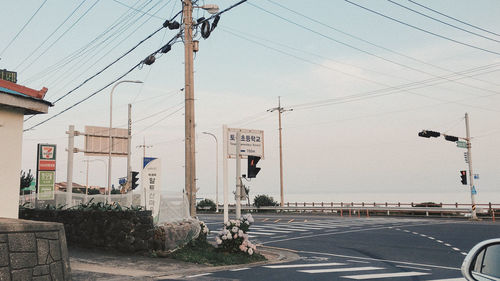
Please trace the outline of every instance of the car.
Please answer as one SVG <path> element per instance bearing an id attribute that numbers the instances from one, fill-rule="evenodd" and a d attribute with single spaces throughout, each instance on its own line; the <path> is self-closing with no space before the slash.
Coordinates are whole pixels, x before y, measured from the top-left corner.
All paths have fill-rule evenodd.
<path id="1" fill-rule="evenodd" d="M 486 281 L 500 281 L 500 238 L 496 238 L 483 241 L 474 246 L 468 253 L 463 262 L 461 269 L 463 275 L 467 280 Z"/>

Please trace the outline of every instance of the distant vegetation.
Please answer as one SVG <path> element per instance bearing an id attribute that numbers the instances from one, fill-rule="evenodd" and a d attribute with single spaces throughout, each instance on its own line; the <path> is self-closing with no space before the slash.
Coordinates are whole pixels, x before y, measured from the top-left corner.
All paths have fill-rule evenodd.
<path id="1" fill-rule="evenodd" d="M 214 201 L 210 199 L 207 198 L 203 200 L 199 202 L 198 202 L 197 206 L 197 210 L 200 211 L 215 211 L 216 209 L 216 205 Z"/>
<path id="2" fill-rule="evenodd" d="M 273 197 L 266 195 L 257 195 L 254 199 L 254 206 L 258 207 L 267 206 L 277 206 L 278 204 L 274 199 Z"/>

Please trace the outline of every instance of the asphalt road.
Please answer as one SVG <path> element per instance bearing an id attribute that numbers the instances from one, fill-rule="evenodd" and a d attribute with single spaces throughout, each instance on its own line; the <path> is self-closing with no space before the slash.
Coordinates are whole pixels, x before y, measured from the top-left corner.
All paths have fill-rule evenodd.
<path id="1" fill-rule="evenodd" d="M 474 222 L 463 219 L 379 217 L 350 217 L 303 215 L 254 215 L 255 221 L 249 232 L 251 242 L 267 246 L 290 249 L 300 256 L 299 260 L 290 263 L 241 268 L 236 270 L 215 272 L 193 276 L 186 276 L 185 280 L 360 280 L 444 280 L 449 281 L 462 280 L 460 267 L 466 253 L 477 243 L 483 240 L 500 237 L 500 223 L 494 223 L 490 221 Z M 213 239 L 222 226 L 223 215 L 201 215 L 200 218 L 206 222 L 212 232 L 208 239 Z"/>

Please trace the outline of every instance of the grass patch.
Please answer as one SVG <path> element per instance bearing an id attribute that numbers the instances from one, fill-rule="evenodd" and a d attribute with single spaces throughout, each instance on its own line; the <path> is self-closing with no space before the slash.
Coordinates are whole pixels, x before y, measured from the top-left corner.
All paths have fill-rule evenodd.
<path id="1" fill-rule="evenodd" d="M 168 257 L 175 259 L 193 263 L 215 265 L 213 266 L 242 264 L 252 263 L 267 260 L 262 254 L 255 253 L 251 256 L 243 252 L 229 253 L 221 251 L 210 244 L 206 242 L 204 243 L 197 243 L 197 245 L 188 245 L 168 255 Z"/>

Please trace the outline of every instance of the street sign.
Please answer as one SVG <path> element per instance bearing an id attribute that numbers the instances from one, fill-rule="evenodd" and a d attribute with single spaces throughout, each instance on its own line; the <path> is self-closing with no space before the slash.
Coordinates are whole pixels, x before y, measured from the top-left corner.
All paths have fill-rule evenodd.
<path id="1" fill-rule="evenodd" d="M 457 147 L 462 148 L 467 148 L 467 143 L 464 141 L 458 141 L 456 142 L 457 146 Z"/>
<path id="2" fill-rule="evenodd" d="M 477 195 L 477 192 L 474 185 L 471 192 L 471 194 L 476 195 Z"/>
<path id="3" fill-rule="evenodd" d="M 480 176 L 479 178 L 479 174 L 474 174 L 474 179 L 478 179 L 479 181 Z"/>
<path id="4" fill-rule="evenodd" d="M 240 154 L 241 158 L 246 158 L 250 155 L 254 156 L 258 156 L 264 159 L 264 132 L 261 130 L 256 130 L 233 128 L 228 128 L 226 132 L 224 132 L 224 136 L 227 142 L 227 151 L 224 151 L 228 158 L 236 158 L 236 143 L 237 145 L 236 136 L 239 131 L 240 133 Z"/>
<path id="5" fill-rule="evenodd" d="M 161 188 L 161 159 L 157 158 L 145 157 L 147 158 L 143 158 L 143 169 L 141 175 L 141 186 L 143 190 L 145 198 L 145 202 L 146 210 L 152 210 L 153 221 L 157 222 L 159 215 L 160 202 Z"/>
<path id="6" fill-rule="evenodd" d="M 56 167 L 56 145 L 52 144 L 38 144 L 37 163 L 37 181 L 36 185 L 38 189 L 38 200 L 53 200 L 54 198 L 55 173 Z"/>
<path id="7" fill-rule="evenodd" d="M 85 126 L 85 145 L 84 156 L 109 156 L 109 136 L 110 132 L 109 127 Z M 116 128 L 112 128 L 111 131 L 112 156 L 126 157 L 128 153 L 128 129 Z"/>

